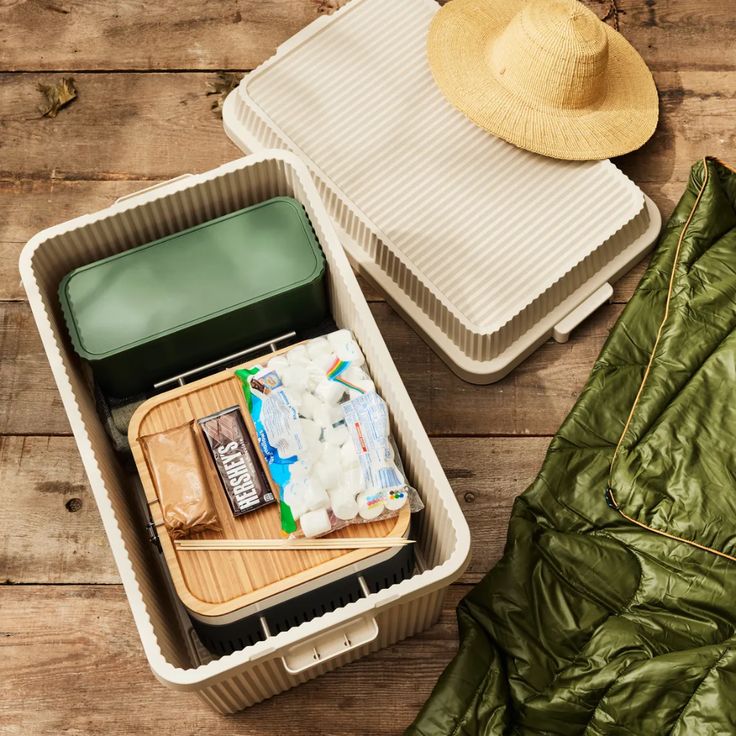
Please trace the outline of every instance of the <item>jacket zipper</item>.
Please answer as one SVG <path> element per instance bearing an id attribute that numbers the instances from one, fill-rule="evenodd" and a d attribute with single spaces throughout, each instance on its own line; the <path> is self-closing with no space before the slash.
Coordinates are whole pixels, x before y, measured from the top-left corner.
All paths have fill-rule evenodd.
<path id="1" fill-rule="evenodd" d="M 605 494 L 605 499 L 608 506 L 617 511 L 623 518 L 632 523 L 662 536 L 681 542 L 735 562 L 736 557 L 686 538 L 680 537 L 648 525 L 629 516 L 622 510 L 616 500 L 613 488 L 613 480 L 614 466 L 625 437 L 632 421 L 651 371 L 656 352 L 666 323 L 669 316 L 671 298 L 674 287 L 676 274 L 683 242 L 709 180 L 708 158 L 706 156 L 703 160 L 704 177 L 696 199 L 684 224 L 678 240 L 670 276 L 667 295 L 663 317 L 660 323 L 646 369 L 623 430 L 615 448 L 609 469 L 609 476 Z M 732 167 L 726 166 L 733 171 Z"/>

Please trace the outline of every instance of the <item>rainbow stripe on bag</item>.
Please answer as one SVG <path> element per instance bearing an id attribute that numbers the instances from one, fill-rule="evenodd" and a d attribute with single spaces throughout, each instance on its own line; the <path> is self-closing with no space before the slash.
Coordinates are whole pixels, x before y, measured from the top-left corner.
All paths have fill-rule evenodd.
<path id="1" fill-rule="evenodd" d="M 343 361 L 338 358 L 327 372 L 327 378 L 343 385 L 352 390 L 359 392 L 359 393 L 364 395 L 365 391 L 358 386 L 340 377 L 343 372 L 349 367 L 350 363 L 349 361 Z"/>

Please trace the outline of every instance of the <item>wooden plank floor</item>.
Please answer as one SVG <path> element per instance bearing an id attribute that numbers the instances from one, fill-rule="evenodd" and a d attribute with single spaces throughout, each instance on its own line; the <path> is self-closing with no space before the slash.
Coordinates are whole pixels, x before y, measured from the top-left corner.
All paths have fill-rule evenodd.
<path id="1" fill-rule="evenodd" d="M 397 734 L 411 720 L 456 648 L 454 607 L 461 596 L 501 556 L 511 502 L 534 477 L 552 435 L 572 405 L 607 334 L 642 274 L 641 266 L 617 285 L 614 300 L 579 328 L 567 345 L 546 344 L 505 381 L 481 388 L 461 383 L 375 293 L 367 292 L 371 306 L 471 525 L 474 559 L 462 582 L 451 589 L 441 621 L 428 632 L 231 718 L 218 717 L 190 695 L 167 691 L 149 673 L 72 437 L 19 282 L 16 263 L 22 243 L 43 227 L 104 206 L 120 195 L 188 171 L 202 171 L 237 157 L 204 93 L 216 70 L 248 70 L 272 54 L 277 45 L 312 19 L 338 4 L 336 0 L 245 0 L 142 3 L 87 0 L 8 0 L 0 3 L 0 491 L 0 735 L 69 734 L 361 734 Z M 669 215 L 683 188 L 691 163 L 705 154 L 734 158 L 736 132 L 736 13 L 732 0 L 585 0 L 599 15 L 618 25 L 652 67 L 661 95 L 661 120 L 657 133 L 643 149 L 617 162 Z M 39 119 L 37 82 L 58 79 L 63 73 L 75 76 L 80 98 L 54 120 Z"/>

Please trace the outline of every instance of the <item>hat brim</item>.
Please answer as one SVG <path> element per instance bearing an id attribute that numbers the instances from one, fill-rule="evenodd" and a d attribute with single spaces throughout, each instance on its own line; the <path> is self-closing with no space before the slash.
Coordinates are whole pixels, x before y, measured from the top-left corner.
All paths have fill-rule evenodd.
<path id="1" fill-rule="evenodd" d="M 608 37 L 608 87 L 605 95 L 594 107 L 566 110 L 534 107 L 505 88 L 496 78 L 487 65 L 488 48 L 502 32 L 523 4 L 515 0 L 452 0 L 437 12 L 431 23 L 427 44 L 428 61 L 436 82 L 448 100 L 478 126 L 521 148 L 551 157 L 570 160 L 604 159 L 625 154 L 642 146 L 653 135 L 658 119 L 658 96 L 652 75 L 638 52 L 614 29 L 604 23 Z"/>

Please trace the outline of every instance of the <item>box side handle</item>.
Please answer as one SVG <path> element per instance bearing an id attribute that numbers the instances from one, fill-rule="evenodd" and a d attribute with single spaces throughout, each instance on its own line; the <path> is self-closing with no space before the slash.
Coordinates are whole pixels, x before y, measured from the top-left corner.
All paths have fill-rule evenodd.
<path id="1" fill-rule="evenodd" d="M 151 192 L 155 190 L 186 179 L 194 177 L 194 175 L 190 173 L 186 173 L 171 179 L 155 183 L 148 187 L 127 194 L 120 197 L 115 200 L 114 204 L 119 204 L 123 202 Z"/>
<path id="2" fill-rule="evenodd" d="M 605 283 L 576 307 L 553 328 L 553 337 L 556 342 L 561 343 L 567 342 L 572 331 L 604 304 L 610 300 L 613 294 L 613 288 L 610 283 Z"/>
<path id="3" fill-rule="evenodd" d="M 296 675 L 347 652 L 359 648 L 376 640 L 379 633 L 378 623 L 374 617 L 359 617 L 346 626 L 334 630 L 313 639 L 288 651 L 281 659 L 285 670 L 291 675 Z"/>

